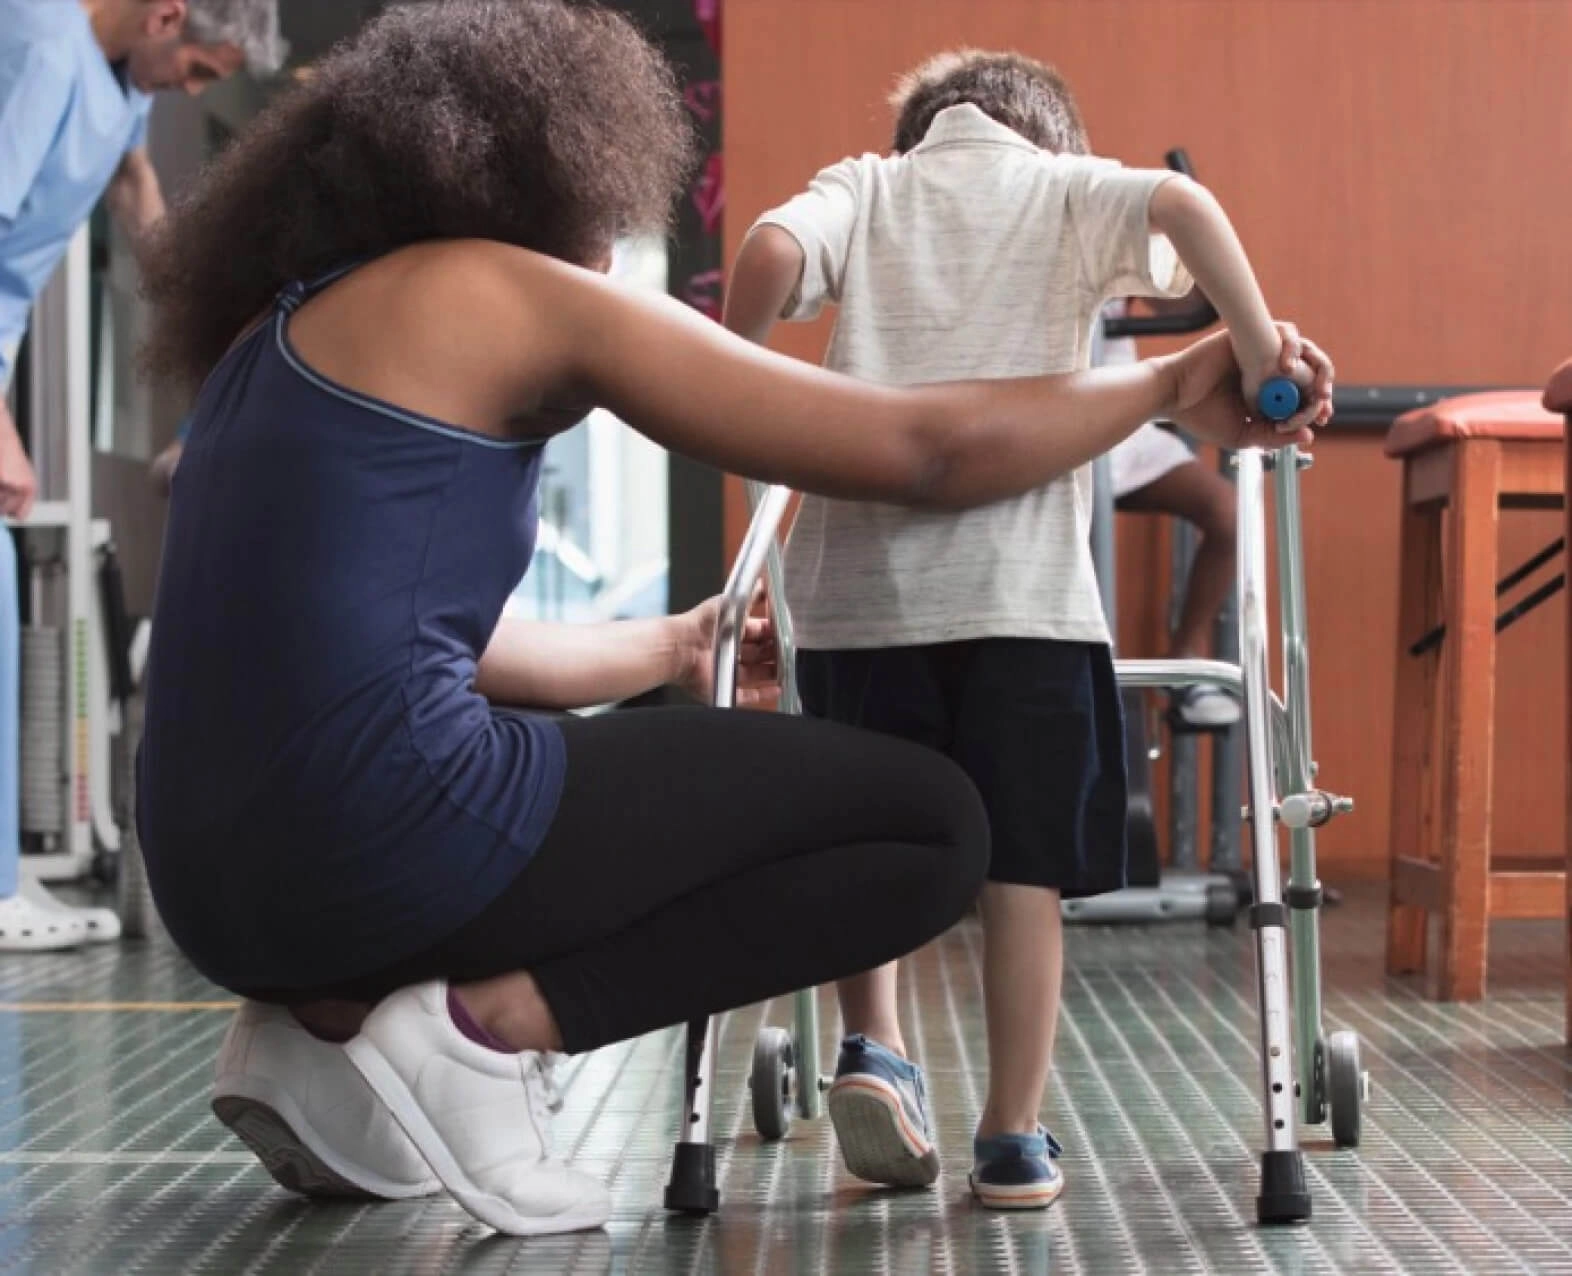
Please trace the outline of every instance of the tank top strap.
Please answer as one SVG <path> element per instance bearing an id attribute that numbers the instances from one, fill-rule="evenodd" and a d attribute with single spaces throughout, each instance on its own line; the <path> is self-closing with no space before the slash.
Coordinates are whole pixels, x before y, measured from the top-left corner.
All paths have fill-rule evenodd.
<path id="1" fill-rule="evenodd" d="M 293 313 L 311 297 L 345 276 L 361 265 L 364 259 L 357 259 L 308 280 L 296 280 L 289 283 L 277 294 L 275 306 L 287 315 Z"/>

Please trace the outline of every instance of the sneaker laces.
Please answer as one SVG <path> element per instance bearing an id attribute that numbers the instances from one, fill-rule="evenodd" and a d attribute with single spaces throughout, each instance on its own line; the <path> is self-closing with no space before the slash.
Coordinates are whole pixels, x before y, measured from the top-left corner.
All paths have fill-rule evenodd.
<path id="1" fill-rule="evenodd" d="M 526 1065 L 523 1076 L 524 1088 L 529 1109 L 542 1143 L 542 1159 L 549 1161 L 555 1157 L 551 1117 L 561 1106 L 561 1098 L 552 1073 L 553 1059 L 545 1053 L 539 1053 Z"/>
<path id="2" fill-rule="evenodd" d="M 541 1080 L 547 1111 L 553 1114 L 560 1113 L 564 1104 L 564 1097 L 556 1079 L 555 1068 L 566 1056 L 558 1052 L 541 1052 L 537 1057 L 536 1069 Z"/>

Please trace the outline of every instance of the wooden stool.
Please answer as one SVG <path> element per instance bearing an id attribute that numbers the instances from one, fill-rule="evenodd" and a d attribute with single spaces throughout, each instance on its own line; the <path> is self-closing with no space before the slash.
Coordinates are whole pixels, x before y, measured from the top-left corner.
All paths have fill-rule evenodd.
<path id="1" fill-rule="evenodd" d="M 1567 787 L 1568 801 L 1568 892 L 1566 902 L 1568 942 L 1567 1003 L 1565 1020 L 1567 1041 L 1572 1045 L 1572 712 L 1568 712 L 1569 742 Z M 1548 383 L 1543 399 L 1543 406 L 1551 412 L 1560 414 L 1572 424 L 1572 359 L 1560 367 Z M 1567 575 L 1568 624 L 1567 637 L 1568 671 L 1572 675 L 1572 502 L 1567 502 L 1567 548 L 1563 558 L 1563 570 Z M 1566 450 L 1567 489 L 1572 491 L 1572 447 Z M 1572 695 L 1572 680 L 1568 681 L 1568 690 Z"/>
<path id="2" fill-rule="evenodd" d="M 1437 993 L 1442 1000 L 1470 1001 L 1484 996 L 1489 920 L 1563 917 L 1567 910 L 1566 872 L 1491 859 L 1497 541 L 1500 510 L 1562 508 L 1565 490 L 1563 418 L 1546 411 L 1532 392 L 1497 392 L 1450 399 L 1398 419 L 1387 436 L 1385 452 L 1403 461 L 1399 632 L 1396 685 L 1387 970 L 1398 974 L 1425 969 L 1429 914 L 1438 914 L 1442 925 Z M 1416 657 L 1409 650 L 1438 621 L 1446 625 L 1442 642 Z"/>

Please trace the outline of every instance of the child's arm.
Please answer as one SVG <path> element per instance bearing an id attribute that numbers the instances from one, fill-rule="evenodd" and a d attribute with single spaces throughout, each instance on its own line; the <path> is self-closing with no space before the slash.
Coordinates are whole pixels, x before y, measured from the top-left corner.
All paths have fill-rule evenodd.
<path id="1" fill-rule="evenodd" d="M 802 193 L 763 216 L 746 237 L 728 283 L 722 321 L 726 328 L 757 344 L 764 344 L 775 322 L 783 318 L 810 319 L 818 315 L 826 303 L 838 303 L 846 261 L 859 212 L 860 171 L 872 158 L 849 159 L 820 171 Z"/>
<path id="2" fill-rule="evenodd" d="M 797 292 L 805 264 L 805 253 L 795 238 L 780 227 L 767 224 L 758 227 L 747 237 L 738 255 L 726 293 L 722 321 L 727 329 L 757 344 L 764 344 L 775 322 L 784 314 L 791 299 Z"/>
<path id="3" fill-rule="evenodd" d="M 1251 402 L 1263 381 L 1280 373 L 1282 342 L 1246 254 L 1220 203 L 1204 187 L 1186 177 L 1176 176 L 1160 185 L 1150 198 L 1149 215 L 1151 228 L 1165 235 L 1203 293 L 1211 300 L 1228 329 L 1244 378 L 1246 401 Z"/>

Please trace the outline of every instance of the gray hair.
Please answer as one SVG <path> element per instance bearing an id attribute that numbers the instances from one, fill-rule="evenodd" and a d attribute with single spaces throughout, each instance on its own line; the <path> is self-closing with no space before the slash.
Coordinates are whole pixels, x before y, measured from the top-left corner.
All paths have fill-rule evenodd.
<path id="1" fill-rule="evenodd" d="M 277 73 L 285 63 L 290 47 L 281 34 L 277 0 L 190 0 L 185 39 L 208 45 L 231 44 L 241 49 L 248 69 L 254 74 L 264 76 Z"/>

